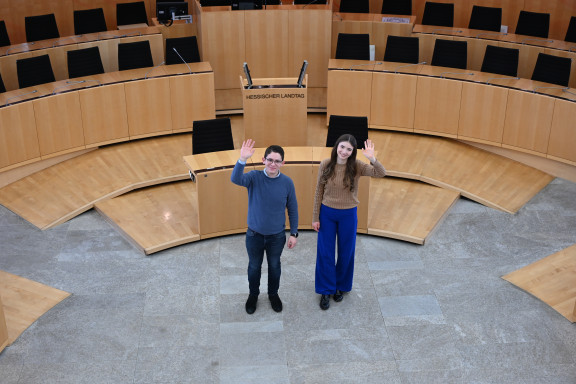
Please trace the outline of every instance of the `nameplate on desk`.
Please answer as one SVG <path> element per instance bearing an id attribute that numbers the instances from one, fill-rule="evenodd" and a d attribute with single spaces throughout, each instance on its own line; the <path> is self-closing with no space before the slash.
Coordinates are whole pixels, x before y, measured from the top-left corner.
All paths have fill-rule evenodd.
<path id="1" fill-rule="evenodd" d="M 392 17 L 382 17 L 382 22 L 395 23 L 410 23 L 410 18 Z"/>

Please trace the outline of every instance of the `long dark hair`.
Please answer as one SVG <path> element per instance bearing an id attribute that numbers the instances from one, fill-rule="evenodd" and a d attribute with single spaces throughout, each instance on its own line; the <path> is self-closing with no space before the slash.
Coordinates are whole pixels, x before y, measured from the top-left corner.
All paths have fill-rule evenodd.
<path id="1" fill-rule="evenodd" d="M 351 192 L 354 191 L 354 181 L 357 170 L 356 164 L 357 148 L 357 142 L 354 136 L 349 134 L 344 134 L 338 138 L 331 152 L 331 156 L 329 162 L 323 171 L 321 182 L 325 185 L 328 180 L 334 177 L 335 166 L 337 163 L 337 150 L 340 143 L 346 141 L 353 147 L 352 153 L 347 160 L 344 178 L 344 186 L 350 189 Z"/>

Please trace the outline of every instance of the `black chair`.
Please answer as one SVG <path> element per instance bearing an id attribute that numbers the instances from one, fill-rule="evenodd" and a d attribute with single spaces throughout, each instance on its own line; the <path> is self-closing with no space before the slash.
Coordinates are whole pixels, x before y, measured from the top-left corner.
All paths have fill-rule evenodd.
<path id="1" fill-rule="evenodd" d="M 383 0 L 381 12 L 383 14 L 406 15 L 412 15 L 412 0 Z"/>
<path id="2" fill-rule="evenodd" d="M 146 11 L 145 4 L 142 0 L 138 2 L 122 3 L 116 3 L 116 12 L 117 24 L 118 26 L 122 25 L 141 24 L 148 24 L 148 19 Z"/>
<path id="3" fill-rule="evenodd" d="M 310 3 L 313 0 L 294 0 L 294 2 L 293 4 L 305 5 Z M 313 3 L 313 5 L 322 4 L 326 4 L 327 1 L 325 0 L 318 0 Z"/>
<path id="4" fill-rule="evenodd" d="M 333 147 L 340 136 L 344 134 L 351 134 L 356 138 L 358 150 L 364 147 L 364 143 L 368 138 L 368 121 L 366 116 L 358 117 L 348 116 L 330 115 L 329 124 L 326 143 L 326 147 Z"/>
<path id="5" fill-rule="evenodd" d="M 339 12 L 344 13 L 370 13 L 370 4 L 369 0 L 341 0 L 340 3 Z"/>
<path id="6" fill-rule="evenodd" d="M 453 27 L 454 21 L 454 3 L 444 3 L 426 2 L 423 15 L 422 22 L 423 25 L 428 25 L 448 27 Z"/>
<path id="7" fill-rule="evenodd" d="M 570 20 L 569 24 L 565 38 L 565 41 L 570 42 L 576 43 L 576 16 L 572 16 Z"/>
<path id="8" fill-rule="evenodd" d="M 467 41 L 456 41 L 452 40 L 436 39 L 433 54 L 431 65 L 436 66 L 448 67 L 462 69 L 467 69 Z"/>
<path id="9" fill-rule="evenodd" d="M 213 6 L 231 6 L 232 4 L 232 0 L 200 0 L 200 3 L 202 7 Z"/>
<path id="10" fill-rule="evenodd" d="M 166 49 L 165 56 L 167 65 L 178 64 L 183 64 L 183 58 L 186 63 L 199 62 L 201 61 L 196 36 L 186 36 L 188 37 L 172 38 L 166 38 Z M 174 50 L 174 47 L 177 51 L 177 54 Z M 179 53 L 182 59 L 178 56 Z"/>
<path id="11" fill-rule="evenodd" d="M 119 71 L 148 67 L 153 67 L 153 61 L 149 41 L 147 40 L 128 43 L 118 43 L 118 63 Z"/>
<path id="12" fill-rule="evenodd" d="M 74 11 L 74 33 L 77 35 L 87 34 L 92 33 L 103 32 L 108 30 L 105 19 L 104 13 L 102 8 L 95 8 L 97 9 L 77 10 Z"/>
<path id="13" fill-rule="evenodd" d="M 491 45 L 487 45 L 481 69 L 481 71 L 491 73 L 508 76 L 517 77 L 518 66 L 519 62 L 519 49 L 500 47 Z"/>
<path id="14" fill-rule="evenodd" d="M 199 154 L 218 151 L 233 150 L 234 146 L 230 120 L 229 118 L 219 118 L 215 119 L 194 121 L 192 138 L 193 154 Z"/>
<path id="15" fill-rule="evenodd" d="M 54 82 L 55 78 L 50 61 L 49 54 L 39 56 L 16 60 L 18 82 L 19 84 L 19 88 L 24 88 L 47 83 Z"/>
<path id="16" fill-rule="evenodd" d="M 554 84 L 566 87 L 568 86 L 569 82 L 572 60 L 566 57 L 562 57 L 539 53 L 532 76 L 532 80 Z"/>
<path id="17" fill-rule="evenodd" d="M 41 40 L 56 38 L 60 37 L 56 21 L 54 14 L 47 14 L 45 15 L 33 16 L 29 16 L 25 17 L 25 28 L 26 38 L 27 42 L 33 42 Z"/>
<path id="18" fill-rule="evenodd" d="M 473 29 L 500 32 L 501 28 L 502 20 L 502 8 L 487 7 L 474 5 L 472 10 L 468 28 Z"/>
<path id="19" fill-rule="evenodd" d="M 370 49 L 369 34 L 355 34 L 339 33 L 337 43 L 335 58 L 340 59 L 366 60 L 370 60 Z"/>
<path id="20" fill-rule="evenodd" d="M 419 62 L 419 41 L 418 37 L 408 37 L 388 35 L 387 40 L 384 57 L 384 61 L 411 63 L 415 64 Z"/>
<path id="21" fill-rule="evenodd" d="M 67 61 L 69 78 L 73 78 L 94 75 L 104 73 L 104 70 L 98 46 L 89 48 L 67 51 Z"/>
<path id="22" fill-rule="evenodd" d="M 0 47 L 7 46 L 11 45 L 11 44 L 5 23 L 3 20 L 0 20 Z"/>
<path id="23" fill-rule="evenodd" d="M 520 12 L 515 32 L 515 34 L 524 35 L 548 39 L 550 20 L 550 14 L 546 13 L 540 13 L 524 11 L 520 11 Z"/>
<path id="24" fill-rule="evenodd" d="M 6 89 L 2 79 L 1 74 L 0 75 L 0 93 L 2 93 L 6 92 Z"/>

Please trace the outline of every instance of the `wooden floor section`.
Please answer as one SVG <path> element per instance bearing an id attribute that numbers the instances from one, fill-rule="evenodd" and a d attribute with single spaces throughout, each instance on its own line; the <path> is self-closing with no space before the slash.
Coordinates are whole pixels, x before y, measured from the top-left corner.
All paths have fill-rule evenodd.
<path id="1" fill-rule="evenodd" d="M 21 334 L 25 330 L 33 323 L 45 313 L 70 295 L 69 293 L 44 285 L 34 281 L 11 274 L 0 270 L 0 295 L 3 306 L 4 314 L 8 331 L 8 345 L 14 342 Z"/>
<path id="2" fill-rule="evenodd" d="M 576 322 L 576 244 L 570 247 L 558 252 L 527 266 L 502 277 L 504 279 L 533 295 L 550 306 L 573 323 Z"/>

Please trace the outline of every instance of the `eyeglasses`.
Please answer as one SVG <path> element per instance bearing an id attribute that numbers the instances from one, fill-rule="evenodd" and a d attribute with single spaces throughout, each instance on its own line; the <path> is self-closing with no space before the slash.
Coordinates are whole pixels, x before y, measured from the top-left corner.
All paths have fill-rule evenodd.
<path id="1" fill-rule="evenodd" d="M 284 161 L 282 160 L 277 160 L 269 158 L 264 159 L 269 163 L 273 163 L 277 165 L 279 165 Z"/>

